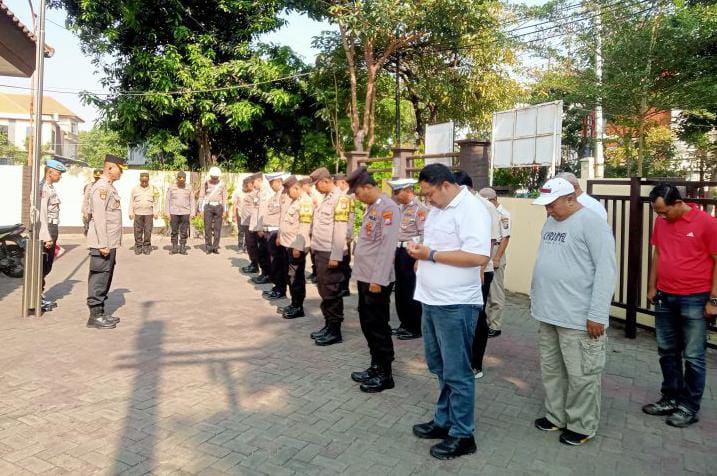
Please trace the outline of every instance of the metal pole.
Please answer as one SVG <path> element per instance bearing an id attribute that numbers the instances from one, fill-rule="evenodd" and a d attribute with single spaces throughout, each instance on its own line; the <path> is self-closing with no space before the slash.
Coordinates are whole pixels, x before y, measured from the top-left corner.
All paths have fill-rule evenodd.
<path id="1" fill-rule="evenodd" d="M 41 304 L 42 282 L 42 244 L 39 238 L 39 219 L 38 204 L 39 200 L 40 164 L 42 153 L 42 112 L 44 77 L 45 23 L 46 0 L 40 0 L 39 13 L 39 20 L 36 25 L 35 39 L 36 43 L 34 94 L 34 107 L 33 124 L 34 128 L 31 184 L 30 205 L 30 240 L 26 249 L 25 264 L 25 271 L 23 287 L 23 303 L 22 316 L 27 317 L 32 308 L 39 317 L 42 313 Z"/>

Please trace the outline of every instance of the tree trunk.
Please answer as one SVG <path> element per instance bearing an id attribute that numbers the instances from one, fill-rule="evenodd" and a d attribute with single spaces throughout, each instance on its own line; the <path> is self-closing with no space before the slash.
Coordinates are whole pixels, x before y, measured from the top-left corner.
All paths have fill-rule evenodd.
<path id="1" fill-rule="evenodd" d="M 213 165 L 211 155 L 210 146 L 209 135 L 207 130 L 199 126 L 196 139 L 197 141 L 199 151 L 199 158 L 200 166 L 202 170 L 206 170 Z"/>

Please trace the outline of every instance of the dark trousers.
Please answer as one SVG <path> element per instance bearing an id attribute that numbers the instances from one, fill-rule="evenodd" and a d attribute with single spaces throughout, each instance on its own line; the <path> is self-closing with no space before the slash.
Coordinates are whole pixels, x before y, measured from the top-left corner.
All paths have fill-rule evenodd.
<path id="1" fill-rule="evenodd" d="M 190 215 L 170 215 L 171 239 L 172 246 L 176 246 L 178 242 L 182 245 L 186 245 L 189 234 Z"/>
<path id="2" fill-rule="evenodd" d="M 314 255 L 314 251 L 312 250 L 310 251 L 311 263 L 311 274 L 315 275 L 314 276 L 315 278 L 316 274 L 316 261 Z"/>
<path id="3" fill-rule="evenodd" d="M 306 265 L 306 253 L 301 251 L 298 258 L 294 257 L 293 252 L 294 250 L 290 248 L 285 248 L 288 266 L 287 276 L 291 298 L 291 306 L 301 308 L 305 299 L 306 293 L 305 267 Z"/>
<path id="4" fill-rule="evenodd" d="M 43 246 L 43 291 L 45 286 L 45 279 L 47 275 L 51 272 L 54 262 L 55 258 L 55 249 L 59 235 L 58 224 L 48 224 L 48 228 L 51 238 L 53 242 L 53 246 L 49 249 Z"/>
<path id="5" fill-rule="evenodd" d="M 661 392 L 666 398 L 674 399 L 681 405 L 693 412 L 699 412 L 706 381 L 706 360 L 707 322 L 704 318 L 705 305 L 709 298 L 709 293 L 700 293 L 688 295 L 677 295 L 658 291 L 655 302 L 655 325 L 658 354 L 663 377 Z"/>
<path id="6" fill-rule="evenodd" d="M 389 322 L 390 318 L 390 296 L 392 291 L 393 283 L 382 287 L 379 293 L 369 292 L 369 284 L 358 280 L 358 310 L 361 328 L 367 342 L 370 352 L 372 364 L 380 366 L 385 369 L 390 369 L 391 363 L 394 359 L 394 351 Z"/>
<path id="7" fill-rule="evenodd" d="M 396 281 L 395 284 L 395 304 L 397 315 L 403 328 L 410 332 L 417 334 L 421 334 L 421 325 L 422 307 L 420 303 L 413 299 L 416 283 L 416 275 L 414 269 L 415 260 L 410 256 L 405 248 L 397 248 L 396 251 L 394 264 Z"/>
<path id="8" fill-rule="evenodd" d="M 222 205 L 207 205 L 204 206 L 204 224 L 205 244 L 207 249 L 218 249 L 219 247 L 224 209 Z"/>
<path id="9" fill-rule="evenodd" d="M 134 229 L 135 249 L 151 248 L 151 237 L 153 225 L 153 215 L 135 215 L 134 220 Z"/>
<path id="10" fill-rule="evenodd" d="M 260 237 L 256 231 L 255 233 L 257 244 L 257 255 L 261 271 L 261 275 L 266 276 L 271 276 L 271 266 L 270 255 L 268 245 L 268 234 L 263 233 L 263 237 Z"/>
<path id="11" fill-rule="evenodd" d="M 256 232 L 249 231 L 249 226 L 242 226 L 242 228 L 245 228 L 245 242 L 247 253 L 249 257 L 251 265 L 255 267 L 259 265 L 258 237 Z"/>
<path id="12" fill-rule="evenodd" d="M 243 251 L 247 248 L 245 246 L 246 241 L 245 237 L 246 231 L 249 228 L 239 225 L 238 225 L 237 229 L 238 247 L 238 251 Z"/>
<path id="13" fill-rule="evenodd" d="M 472 346 L 472 367 L 477 370 L 482 371 L 483 367 L 483 360 L 487 344 L 489 327 L 487 321 L 487 316 L 485 310 L 485 306 L 482 306 L 477 321 L 475 331 L 475 335 Z M 481 289 L 484 304 L 487 301 L 491 284 L 493 277 L 493 272 L 485 272 Z"/>
<path id="14" fill-rule="evenodd" d="M 331 253 L 327 251 L 315 251 L 313 256 L 315 260 L 317 272 L 317 286 L 319 294 L 322 299 L 320 307 L 323 315 L 327 324 L 340 324 L 344 317 L 343 300 L 340 296 L 341 288 L 341 284 L 345 276 L 340 264 L 335 268 L 328 268 Z"/>
<path id="15" fill-rule="evenodd" d="M 352 274 L 351 261 L 351 243 L 348 246 L 348 253 L 344 257 L 342 261 L 340 267 L 341 265 L 344 275 L 344 279 L 340 286 L 343 291 L 349 291 L 349 285 Z"/>
<path id="16" fill-rule="evenodd" d="M 116 262 L 116 249 L 111 249 L 109 255 L 103 257 L 98 249 L 90 249 L 90 259 L 88 283 L 88 293 L 87 304 L 90 309 L 98 309 L 104 312 L 104 305 L 112 282 L 114 270 Z"/>
<path id="17" fill-rule="evenodd" d="M 287 287 L 288 264 L 286 250 L 283 246 L 277 244 L 277 240 L 278 232 L 270 232 L 268 240 L 268 246 L 270 257 L 270 278 L 272 283 L 274 284 L 273 289 L 285 295 Z"/>

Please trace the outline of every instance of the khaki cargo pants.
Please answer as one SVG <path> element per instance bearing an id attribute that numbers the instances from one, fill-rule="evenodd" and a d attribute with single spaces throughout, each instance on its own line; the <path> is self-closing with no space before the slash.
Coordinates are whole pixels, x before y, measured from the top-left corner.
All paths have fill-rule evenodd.
<path id="1" fill-rule="evenodd" d="M 607 335 L 603 335 L 598 339 L 591 339 L 587 332 L 552 325 L 541 322 L 539 330 L 539 347 L 542 377 L 546 395 L 545 402 L 546 418 L 556 425 L 581 434 L 592 435 L 597 431 L 600 418 L 601 388 L 601 378 L 606 360 Z"/>
<path id="2" fill-rule="evenodd" d="M 502 326 L 502 317 L 506 299 L 504 285 L 505 270 L 507 262 L 505 254 L 500 261 L 500 265 L 494 269 L 494 273 L 489 292 L 485 311 L 487 316 L 489 327 L 494 330 L 501 330 Z M 494 255 L 496 247 L 492 253 Z"/>

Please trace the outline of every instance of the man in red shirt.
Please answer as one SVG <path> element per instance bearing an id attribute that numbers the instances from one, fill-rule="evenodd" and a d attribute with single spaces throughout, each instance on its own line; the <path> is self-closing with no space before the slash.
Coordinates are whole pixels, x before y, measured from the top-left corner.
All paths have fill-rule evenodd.
<path id="1" fill-rule="evenodd" d="M 643 406 L 643 412 L 652 415 L 668 416 L 666 424 L 677 427 L 685 427 L 698 421 L 697 416 L 706 381 L 705 357 L 707 322 L 717 316 L 717 220 L 694 205 L 683 201 L 678 189 L 673 185 L 662 183 L 653 188 L 649 196 L 653 209 L 658 215 L 655 221 L 652 238 L 654 248 L 647 299 L 655 305 L 655 319 L 656 337 L 663 378 L 661 391 L 662 397 L 659 401 Z"/>

